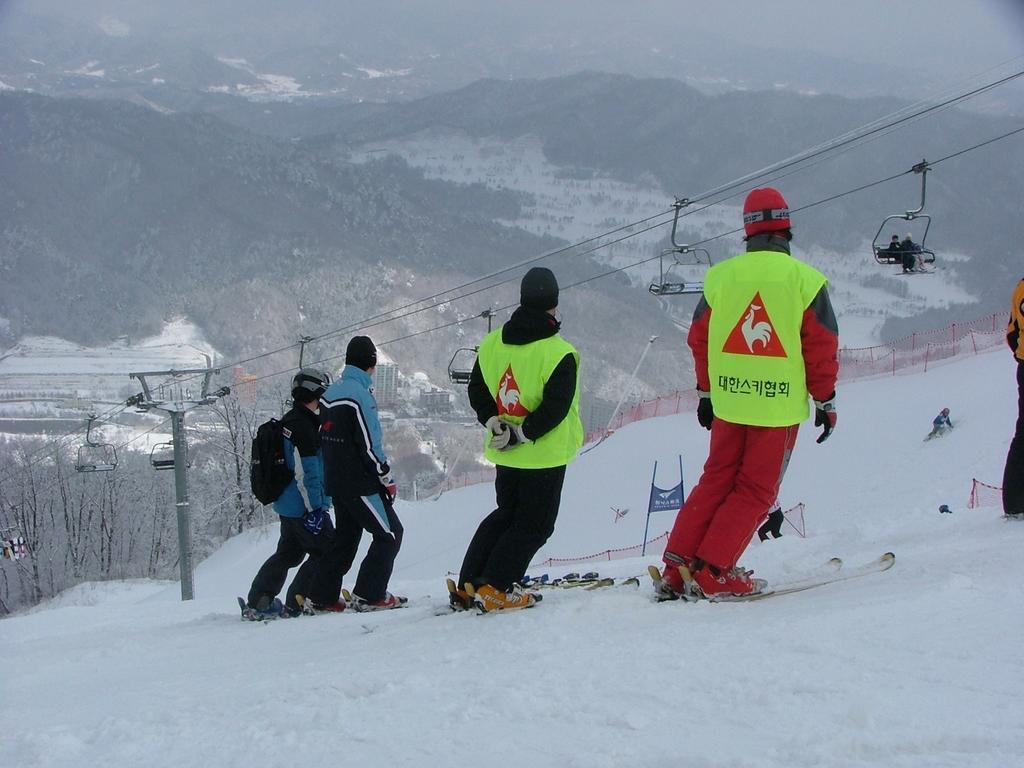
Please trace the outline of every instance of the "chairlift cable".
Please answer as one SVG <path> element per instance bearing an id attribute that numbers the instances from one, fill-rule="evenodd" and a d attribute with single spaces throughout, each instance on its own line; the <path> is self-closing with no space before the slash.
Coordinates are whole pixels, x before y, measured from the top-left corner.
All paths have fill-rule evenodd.
<path id="1" fill-rule="evenodd" d="M 691 198 L 691 202 L 701 202 L 706 199 L 748 184 L 754 180 L 813 158 L 838 148 L 954 104 L 968 99 L 1024 76 L 1024 70 L 1020 70 L 963 93 L 958 94 L 941 102 L 927 106 L 911 114 L 894 119 L 882 125 L 875 126 L 869 122 L 867 129 L 863 128 L 844 134 L 844 138 L 825 143 L 805 152 L 769 166 L 711 190 Z"/>
<path id="2" fill-rule="evenodd" d="M 779 162 L 708 192 L 701 193 L 688 200 L 690 204 L 711 198 L 710 202 L 681 212 L 679 218 L 699 213 L 750 190 L 742 184 L 758 179 L 760 184 L 769 184 L 781 179 L 807 170 L 825 161 L 830 160 L 898 130 L 902 125 L 930 117 L 935 112 L 950 108 L 959 101 L 967 99 L 1024 75 L 1024 69 L 1002 78 L 988 83 L 967 93 L 963 93 L 902 116 L 917 105 L 929 105 L 929 101 L 922 101 L 870 122 L 860 128 L 849 131 L 841 136 Z M 995 69 L 1024 57 L 1018 56 L 988 70 Z M 966 81 L 976 80 L 979 75 L 974 75 Z M 789 168 L 787 172 L 779 174 L 775 172 Z M 743 188 L 733 190 L 738 184 Z M 804 162 L 816 157 L 813 162 Z M 899 118 L 886 123 L 891 118 Z"/>
<path id="3" fill-rule="evenodd" d="M 370 316 L 359 321 L 308 337 L 310 343 L 323 340 L 339 334 L 354 330 L 373 327 L 405 318 L 436 307 L 441 304 L 453 302 L 488 289 L 493 286 L 437 301 L 448 295 L 505 273 L 517 270 L 524 266 L 553 257 L 600 239 L 648 222 L 659 217 L 673 214 L 673 209 L 669 208 L 639 220 L 622 225 L 608 231 L 562 247 L 533 256 L 501 269 L 431 295 L 417 299 L 399 307 Z M 222 365 L 223 368 L 238 366 L 297 348 L 300 344 L 296 342 L 282 347 Z M 418 309 L 411 309 L 418 305 L 431 301 L 435 303 Z M 400 312 L 405 312 L 392 318 L 387 316 Z"/>
<path id="4" fill-rule="evenodd" d="M 804 205 L 793 208 L 792 212 L 804 211 L 892 181 L 908 174 L 914 173 L 914 166 L 903 171 L 835 194 Z M 660 258 L 659 254 L 564 285 L 560 289 L 565 291 L 612 275 L 632 269 Z M 380 342 L 378 346 L 384 346 L 460 325 L 470 320 L 480 319 L 475 315 L 410 333 Z M 933 166 L 944 161 L 1017 134 L 1024 131 L 1024 126 L 933 161 L 929 161 L 929 165 Z M 598 245 L 580 253 L 584 255 L 669 223 L 665 221 L 648 227 L 639 232 L 623 236 L 614 241 Z M 700 246 L 743 231 L 741 226 L 692 243 L 691 247 Z M 293 372 L 295 368 L 290 368 L 257 377 L 252 381 L 259 381 Z M 317 360 L 314 365 L 333 361 L 342 358 L 344 353 Z M 505 312 L 518 306 L 514 303 L 492 310 L 496 313 Z M 511 278 L 477 290 L 473 294 L 510 282 Z"/>
<path id="5" fill-rule="evenodd" d="M 929 161 L 929 165 L 933 166 L 945 161 L 959 156 L 1022 132 L 1024 132 L 1024 126 L 1020 127 L 967 148 L 958 151 L 933 161 Z"/>
<path id="6" fill-rule="evenodd" d="M 450 294 L 520 268 L 526 265 L 564 254 L 587 244 L 646 223 L 675 211 L 669 209 L 608 231 L 527 259 L 462 284 L 367 318 L 363 322 L 342 326 L 309 339 L 319 341 L 350 330 L 377 326 L 403 319 L 446 303 L 454 302 L 510 282 L 511 278 L 456 296 Z M 868 129 L 851 131 L 834 140 L 818 145 L 810 150 L 697 195 L 691 201 L 698 202 L 727 192 L 769 174 L 789 168 L 881 132 L 888 132 L 901 125 L 1003 85 L 1024 75 L 1024 70 L 1020 70 L 882 125 L 873 120 Z M 887 182 L 908 172 L 903 172 L 794 209 L 796 211 L 805 210 Z M 82 427 L 78 427 L 26 454 L 25 458 L 30 459 L 45 451 L 56 450 L 66 446 L 68 439 L 80 435 Z M 930 162 L 934 165 L 1022 132 L 1024 128 L 1019 128 Z M 636 236 L 668 223 L 668 219 L 582 251 L 579 255 L 586 255 Z M 225 368 L 237 366 L 297 348 L 298 342 L 218 367 Z M 658 257 L 651 257 L 590 277 L 566 287 L 573 287 L 647 263 Z M 127 409 L 129 405 L 119 404 L 98 416 L 97 421 L 108 420 Z M 739 194 L 741 190 L 697 208 L 681 212 L 680 217 L 698 212 Z M 691 244 L 696 247 L 740 231 L 740 227 Z M 412 334 L 416 335 L 457 325 L 459 321 Z M 430 300 L 435 303 L 416 309 L 411 309 Z M 812 166 L 806 165 L 791 171 L 787 175 Z M 406 336 L 390 340 L 394 342 L 410 337 Z M 260 378 L 280 375 L 280 371 Z M 36 462 L 29 461 L 23 468 L 27 468 Z M 900 115 L 906 108 L 893 114 Z M 368 326 L 366 321 L 377 321 Z M 0 479 L 9 479 L 10 473 Z"/>
<path id="7" fill-rule="evenodd" d="M 915 171 L 911 168 L 835 194 L 792 209 L 792 213 L 804 211 L 889 182 Z M 614 274 L 627 271 L 660 258 L 660 254 L 639 260 L 630 264 L 608 270 L 562 286 L 561 290 L 565 291 Z M 380 342 L 380 347 L 460 325 L 471 320 L 479 319 L 478 314 L 410 333 Z M 1024 131 L 1023 126 L 928 163 L 932 166 L 965 153 L 1009 137 Z M 587 255 L 605 247 L 668 224 L 668 220 L 649 226 L 640 231 L 624 235 L 616 240 L 600 244 L 584 251 L 579 255 Z M 690 247 L 701 246 L 743 231 L 742 226 L 693 242 Z M 264 380 L 294 372 L 295 368 L 290 367 L 254 378 L 253 382 Z M 511 282 L 514 278 L 507 279 L 478 289 L 464 295 L 469 296 Z M 343 358 L 344 353 L 319 359 L 309 364 L 316 365 Z M 492 310 L 496 313 L 504 312 L 518 305 L 514 303 Z M 386 319 L 372 325 L 385 324 Z"/>
<path id="8" fill-rule="evenodd" d="M 71 444 L 75 438 L 79 437 L 83 428 L 79 426 L 69 430 L 49 441 L 43 440 L 40 445 L 22 455 L 22 460 L 27 462 L 25 466 L 11 470 L 7 474 L 0 476 L 0 482 L 20 474 L 22 470 L 26 469 L 34 463 L 27 460 L 39 455 L 64 448 Z M 127 409 L 126 404 L 120 403 L 119 404 L 96 416 L 94 422 L 107 421 Z"/>
<path id="9" fill-rule="evenodd" d="M 920 102 L 928 105 L 908 115 L 902 115 L 910 106 L 894 112 L 895 119 L 880 124 L 884 117 L 815 146 L 803 152 L 691 198 L 691 202 L 700 202 L 725 193 L 772 173 L 789 168 L 884 131 L 888 132 L 898 126 L 1000 86 L 1024 75 L 1024 70 L 1020 70 L 937 103 Z M 487 287 L 454 296 L 448 295 L 509 272 L 517 270 L 526 265 L 564 254 L 592 242 L 674 212 L 670 209 L 608 231 L 527 259 L 462 284 L 350 324 L 310 337 L 310 341 L 320 341 L 342 333 L 360 329 L 376 327 L 436 308 L 440 304 L 454 302 L 508 282 L 503 280 Z M 238 366 L 297 348 L 298 342 L 223 365 L 223 368 Z M 734 197 L 745 190 L 741 189 L 699 208 L 681 212 L 680 217 L 695 213 Z M 606 247 L 622 241 L 626 237 L 613 240 L 599 247 Z M 425 301 L 434 303 L 413 310 Z M 1016 56 L 1000 66 L 1020 58 Z M 640 234 L 648 230 L 644 229 L 629 236 Z M 593 253 L 594 248 L 579 255 Z"/>
<path id="10" fill-rule="evenodd" d="M 690 202 L 699 202 L 714 196 L 714 199 L 704 205 L 682 212 L 680 217 L 695 214 L 735 197 L 751 189 L 742 185 L 759 178 L 759 183 L 768 183 L 808 169 L 816 165 L 897 130 L 903 125 L 933 116 L 932 113 L 949 108 L 958 102 L 995 88 L 1024 75 L 1024 69 L 997 80 L 894 120 L 879 124 L 890 116 L 878 119 L 845 134 L 838 139 L 823 143 L 809 150 L 730 183 L 725 184 L 716 189 L 692 198 Z M 784 174 L 763 178 L 789 167 L 794 168 Z M 891 113 L 891 117 L 902 116 L 908 107 Z M 842 147 L 848 147 L 844 151 L 824 157 L 826 154 Z M 810 163 L 804 162 L 815 157 L 820 158 Z M 1015 57 L 1012 61 L 1023 57 Z M 923 101 L 919 104 L 928 104 Z M 741 188 L 735 189 L 738 184 Z"/>

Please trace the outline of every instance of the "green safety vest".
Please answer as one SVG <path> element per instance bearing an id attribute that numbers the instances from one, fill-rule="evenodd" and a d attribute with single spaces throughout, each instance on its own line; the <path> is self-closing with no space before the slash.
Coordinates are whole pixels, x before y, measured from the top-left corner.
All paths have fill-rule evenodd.
<path id="1" fill-rule="evenodd" d="M 787 426 L 803 422 L 809 415 L 805 365 L 802 352 L 801 333 L 803 315 L 827 280 L 822 273 L 787 254 L 773 251 L 752 251 L 729 259 L 707 270 L 703 295 L 711 310 L 708 344 L 708 361 L 711 398 L 716 416 L 733 423 L 760 426 Z"/>
<path id="2" fill-rule="evenodd" d="M 541 404 L 545 384 L 561 360 L 570 353 L 576 358 L 577 378 L 574 397 L 568 414 L 556 427 L 532 443 L 526 443 L 501 453 L 489 447 L 490 433 L 485 440 L 485 457 L 495 464 L 508 467 L 531 469 L 549 468 L 566 465 L 574 459 L 583 441 L 583 428 L 579 412 L 579 354 L 571 344 L 557 335 L 522 345 L 505 344 L 501 338 L 502 328 L 487 334 L 479 348 L 478 363 L 485 382 L 498 407 L 502 419 L 519 424 Z"/>

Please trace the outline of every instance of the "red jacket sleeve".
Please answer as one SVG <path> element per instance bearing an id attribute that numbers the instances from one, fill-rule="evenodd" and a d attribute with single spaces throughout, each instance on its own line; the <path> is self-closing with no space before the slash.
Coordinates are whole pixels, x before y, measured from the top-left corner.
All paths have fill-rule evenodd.
<path id="1" fill-rule="evenodd" d="M 710 385 L 708 363 L 708 340 L 711 309 L 702 296 L 695 310 L 688 334 L 687 343 L 691 350 L 694 358 L 696 381 L 698 390 L 704 392 L 710 392 Z"/>
<path id="2" fill-rule="evenodd" d="M 807 388 L 813 399 L 821 401 L 826 400 L 834 394 L 839 370 L 838 354 L 838 326 L 826 287 L 824 285 L 804 313 L 801 330 L 802 351 L 805 363 Z"/>

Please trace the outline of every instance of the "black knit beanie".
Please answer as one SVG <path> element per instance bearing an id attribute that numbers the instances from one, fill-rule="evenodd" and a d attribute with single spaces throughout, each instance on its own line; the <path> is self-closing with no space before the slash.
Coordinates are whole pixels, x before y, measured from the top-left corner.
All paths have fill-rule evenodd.
<path id="1" fill-rule="evenodd" d="M 346 349 L 345 362 L 348 365 L 352 365 L 366 371 L 373 367 L 377 364 L 377 355 L 376 348 L 370 338 L 365 336 L 356 336 L 351 339 Z"/>
<path id="2" fill-rule="evenodd" d="M 559 288 L 555 277 L 550 269 L 542 267 L 533 267 L 524 276 L 521 283 L 520 305 L 544 311 L 557 307 L 558 303 Z"/>

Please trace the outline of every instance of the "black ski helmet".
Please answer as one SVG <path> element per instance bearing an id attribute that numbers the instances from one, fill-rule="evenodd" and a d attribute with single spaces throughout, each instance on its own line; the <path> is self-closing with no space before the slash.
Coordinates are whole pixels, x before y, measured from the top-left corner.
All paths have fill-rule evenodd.
<path id="1" fill-rule="evenodd" d="M 326 372 L 310 367 L 306 367 L 299 370 L 292 380 L 292 398 L 304 402 L 309 402 L 320 397 L 330 384 L 330 376 Z"/>

